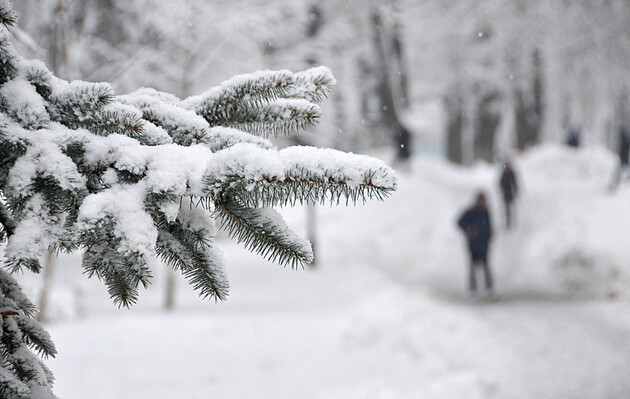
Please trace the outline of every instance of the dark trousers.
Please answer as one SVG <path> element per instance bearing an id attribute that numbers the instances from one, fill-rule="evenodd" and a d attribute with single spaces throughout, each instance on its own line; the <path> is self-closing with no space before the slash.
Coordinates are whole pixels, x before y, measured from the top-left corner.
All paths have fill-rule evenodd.
<path id="1" fill-rule="evenodd" d="M 485 278 L 485 283 L 486 289 L 491 290 L 493 286 L 493 282 L 487 258 L 487 254 L 471 254 L 470 270 L 470 274 L 469 287 L 471 291 L 476 291 L 477 287 L 476 275 L 476 271 L 477 267 L 483 267 L 484 274 Z"/>
<path id="2" fill-rule="evenodd" d="M 613 190 L 620 184 L 622 179 L 627 179 L 628 177 L 628 173 L 629 167 L 628 163 L 626 163 L 622 161 L 617 167 L 615 170 L 612 181 L 611 182 L 609 187 L 612 191 Z"/>
<path id="3" fill-rule="evenodd" d="M 512 225 L 513 210 L 514 204 L 513 199 L 505 198 L 504 197 L 504 202 L 506 227 L 509 229 Z"/>

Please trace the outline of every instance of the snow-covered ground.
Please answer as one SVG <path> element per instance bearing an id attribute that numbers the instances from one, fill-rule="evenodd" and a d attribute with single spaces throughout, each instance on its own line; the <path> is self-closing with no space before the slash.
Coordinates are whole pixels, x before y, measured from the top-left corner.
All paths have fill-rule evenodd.
<path id="1" fill-rule="evenodd" d="M 163 267 L 157 267 L 156 284 L 141 296 L 139 305 L 130 310 L 115 310 L 100 283 L 81 277 L 77 257 L 59 259 L 51 308 L 57 320 L 47 326 L 60 351 L 58 357 L 47 362 L 57 376 L 55 393 L 62 398 L 366 398 L 630 398 L 630 294 L 630 185 L 611 193 L 606 189 L 615 164 L 615 155 L 596 147 L 576 151 L 550 145 L 522 155 L 515 163 L 523 188 L 516 229 L 506 231 L 502 224 L 497 184 L 499 169 L 483 164 L 465 170 L 434 159 L 415 159 L 410 172 L 399 175 L 399 191 L 386 201 L 353 208 L 319 208 L 319 256 L 316 268 L 296 271 L 270 264 L 223 239 L 220 243 L 226 254 L 232 289 L 229 301 L 220 304 L 202 302 L 183 281 L 178 282 L 178 307 L 170 312 L 162 311 Z M 466 262 L 464 241 L 454 225 L 458 215 L 480 188 L 488 191 L 495 230 L 491 259 L 497 287 L 496 301 L 466 296 Z M 290 209 L 285 212 L 288 224 L 303 230 L 303 209 Z"/>

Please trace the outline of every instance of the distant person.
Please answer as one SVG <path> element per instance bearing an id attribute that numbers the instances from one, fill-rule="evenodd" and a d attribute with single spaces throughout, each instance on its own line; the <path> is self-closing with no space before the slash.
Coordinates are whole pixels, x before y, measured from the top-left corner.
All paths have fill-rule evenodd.
<path id="1" fill-rule="evenodd" d="M 409 159 L 411 155 L 411 150 L 410 146 L 411 140 L 411 135 L 408 129 L 400 123 L 397 123 L 395 134 L 396 152 L 395 165 L 402 167 L 406 167 Z"/>
<path id="2" fill-rule="evenodd" d="M 503 170 L 499 182 L 502 193 L 504 205 L 506 226 L 508 229 L 511 227 L 513 220 L 512 221 L 514 210 L 514 202 L 517 196 L 518 188 L 516 176 L 512 166 L 512 162 L 508 158 L 503 165 Z"/>
<path id="3" fill-rule="evenodd" d="M 572 125 L 569 129 L 567 137 L 567 145 L 575 148 L 580 147 L 581 143 L 581 130 L 578 126 Z"/>
<path id="4" fill-rule="evenodd" d="M 488 254 L 489 246 L 492 235 L 492 231 L 485 193 L 479 193 L 476 198 L 475 204 L 464 212 L 458 220 L 458 225 L 464 232 L 467 238 L 470 257 L 470 271 L 469 288 L 471 293 L 475 293 L 477 289 L 476 273 L 479 266 L 482 266 L 485 277 L 485 285 L 489 294 L 492 294 L 493 283 L 488 262 Z"/>
<path id="5" fill-rule="evenodd" d="M 630 157 L 630 135 L 627 129 L 622 126 L 619 131 L 618 148 L 619 163 L 616 169 L 610 186 L 611 190 L 615 189 L 619 184 L 622 180 L 628 177 L 628 169 Z"/>

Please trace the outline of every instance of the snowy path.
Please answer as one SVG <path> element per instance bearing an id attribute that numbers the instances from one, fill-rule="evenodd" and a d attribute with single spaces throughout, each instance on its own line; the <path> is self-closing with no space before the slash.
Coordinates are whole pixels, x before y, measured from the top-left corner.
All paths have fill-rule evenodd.
<path id="1" fill-rule="evenodd" d="M 225 398 L 538 398 L 618 398 L 630 396 L 630 381 L 626 378 L 630 363 L 630 323 L 626 303 L 618 302 L 507 296 L 499 302 L 472 301 L 454 296 L 436 296 L 391 280 L 382 274 L 349 268 L 314 272 L 269 271 L 269 265 L 238 263 L 233 276 L 234 291 L 231 303 L 201 309 L 199 305 L 166 315 L 148 310 L 124 315 L 108 314 L 52 326 L 52 331 L 60 350 L 60 357 L 51 363 L 58 377 L 57 394 L 66 399 L 85 397 L 100 398 L 132 397 L 137 398 L 201 398 L 209 396 Z M 329 286 L 331 282 L 355 281 L 350 291 L 341 284 Z M 324 296 L 314 301 L 313 290 Z"/>
<path id="2" fill-rule="evenodd" d="M 540 159 L 529 159 L 521 165 L 528 184 L 518 229 L 507 233 L 498 228 L 493 257 L 499 301 L 466 298 L 464 247 L 453 224 L 458 211 L 468 203 L 476 187 L 492 187 L 496 177 L 491 169 L 461 170 L 433 162 L 420 161 L 413 176 L 402 178 L 399 192 L 387 202 L 354 209 L 321 209 L 321 248 L 325 248 L 317 270 L 291 271 L 267 263 L 230 244 L 222 244 L 228 260 L 232 291 L 229 301 L 219 305 L 203 303 L 182 283 L 176 312 L 161 312 L 161 286 L 151 288 L 132 311 L 116 311 L 108 304 L 101 286 L 97 282 L 81 283 L 88 303 L 88 315 L 49 326 L 61 354 L 49 363 L 58 378 L 56 393 L 62 398 L 207 398 L 414 398 L 630 398 L 630 315 L 627 295 L 610 301 L 609 292 L 627 292 L 626 274 L 630 251 L 625 243 L 630 227 L 619 214 L 629 218 L 628 189 L 615 196 L 599 194 L 586 179 L 568 179 L 565 185 L 549 184 Z M 287 221 L 300 226 L 301 211 L 288 211 Z M 577 205 L 590 207 L 586 214 Z"/>

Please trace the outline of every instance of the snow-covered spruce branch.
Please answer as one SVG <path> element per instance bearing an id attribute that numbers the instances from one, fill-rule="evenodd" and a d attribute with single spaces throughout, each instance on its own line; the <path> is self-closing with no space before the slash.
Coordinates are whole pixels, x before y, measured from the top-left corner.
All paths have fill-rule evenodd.
<path id="1" fill-rule="evenodd" d="M 295 82 L 289 97 L 296 98 L 302 98 L 312 102 L 318 103 L 322 101 L 331 94 L 336 81 L 329 69 L 326 67 L 321 66 L 298 72 L 293 75 Z"/>
<path id="2" fill-rule="evenodd" d="M 229 283 L 224 272 L 224 263 L 220 252 L 212 246 L 214 236 L 216 231 L 208 213 L 204 208 L 197 208 L 190 197 L 181 200 L 186 204 L 182 204 L 177 219 L 169 221 L 162 207 L 174 203 L 175 197 L 172 193 L 150 194 L 145 202 L 145 207 L 151 215 L 158 230 L 158 235 L 156 245 L 156 253 L 160 259 L 175 270 L 179 270 L 202 298 L 213 298 L 217 300 L 226 300 L 229 289 Z"/>
<path id="3" fill-rule="evenodd" d="M 54 77 L 50 71 L 46 68 L 44 63 L 36 60 L 31 60 L 24 70 L 24 78 L 33 85 L 37 93 L 44 99 L 50 100 L 52 93 L 52 85 L 51 83 Z"/>
<path id="4" fill-rule="evenodd" d="M 199 95 L 191 97 L 185 100 L 184 105 L 198 114 L 203 116 L 212 126 L 221 125 L 215 121 L 229 120 L 234 112 L 241 107 L 253 108 L 259 105 L 277 100 L 290 94 L 290 88 L 293 82 L 293 74 L 289 71 L 260 71 L 253 74 L 238 75 L 224 82 L 220 86 L 214 87 Z"/>
<path id="5" fill-rule="evenodd" d="M 258 135 L 263 136 L 287 134 L 301 130 L 304 130 L 310 126 L 315 126 L 321 116 L 321 109 L 317 105 L 302 99 L 281 99 L 271 103 L 261 105 L 255 108 L 250 108 L 242 107 L 238 109 L 226 120 L 218 121 L 221 126 L 231 127 L 252 133 Z"/>
<path id="6" fill-rule="evenodd" d="M 212 152 L 217 152 L 221 150 L 226 149 L 240 143 L 249 143 L 261 148 L 269 150 L 273 148 L 273 144 L 268 140 L 264 138 L 247 133 L 237 129 L 221 127 L 214 127 L 209 129 L 206 138 L 206 144 Z"/>
<path id="7" fill-rule="evenodd" d="M 278 151 L 262 136 L 298 130 L 316 122 L 320 111 L 314 102 L 322 100 L 335 82 L 329 70 L 322 67 L 303 72 L 271 71 L 242 75 L 199 96 L 180 101 L 176 96 L 146 88 L 124 96 L 115 96 L 108 84 L 64 81 L 53 76 L 42 63 L 22 59 L 14 51 L 4 34 L 0 39 L 0 81 L 0 155 L 0 190 L 17 225 L 5 251 L 10 268 L 40 270 L 37 261 L 50 247 L 68 250 L 85 249 L 84 266 L 86 273 L 104 280 L 115 303 L 126 306 L 136 301 L 138 287 L 152 281 L 145 259 L 157 255 L 182 272 L 202 295 L 222 299 L 227 296 L 227 281 L 224 276 L 222 258 L 212 242 L 216 230 L 207 208 L 192 217 L 194 206 L 183 199 L 207 197 L 215 205 L 215 215 L 249 248 L 278 261 L 293 265 L 311 260 L 308 252 L 270 210 L 254 209 L 263 206 L 327 201 L 353 203 L 370 198 L 381 199 L 396 188 L 394 172 L 381 162 L 368 157 L 334 151 L 303 147 Z M 219 117 L 221 123 L 241 127 L 236 129 L 212 125 Z"/>
<path id="8" fill-rule="evenodd" d="M 394 172 L 380 161 L 368 157 L 308 147 L 295 147 L 277 151 L 264 136 L 293 132 L 317 123 L 321 110 L 315 103 L 324 99 L 336 81 L 325 66 L 301 72 L 270 71 L 238 76 L 202 94 L 185 100 L 151 89 L 142 89 L 128 95 L 116 96 L 108 83 L 67 82 L 54 76 L 41 61 L 27 61 L 15 52 L 6 26 L 15 20 L 9 1 L 0 0 L 0 196 L 2 233 L 7 236 L 4 269 L 40 271 L 39 259 L 50 249 L 85 250 L 82 264 L 86 274 L 103 280 L 115 305 L 130 306 L 138 299 L 139 287 L 151 284 L 152 272 L 146 261 L 155 255 L 174 269 L 179 270 L 201 296 L 221 300 L 227 298 L 229 286 L 221 253 L 215 245 L 215 218 L 245 247 L 281 264 L 295 267 L 313 260 L 309 243 L 293 234 L 275 211 L 263 206 L 331 201 L 353 203 L 370 198 L 382 199 L 397 187 Z M 52 376 L 33 351 L 54 356 L 54 348 L 45 334 L 29 318 L 35 310 L 8 274 L 0 269 L 2 332 L 0 343 L 0 398 L 52 398 Z"/>
<path id="9" fill-rule="evenodd" d="M 201 95 L 192 97 L 184 101 L 184 105 L 204 117 L 211 126 L 228 126 L 264 135 L 273 134 L 283 134 L 303 129 L 315 123 L 320 115 L 319 107 L 312 103 L 321 101 L 331 92 L 335 82 L 334 78 L 327 67 L 319 67 L 296 73 L 288 71 L 261 71 L 248 75 L 240 75 L 223 83 Z M 282 126 L 275 127 L 270 121 L 284 121 Z M 305 102 L 290 101 L 286 99 L 301 99 Z"/>
<path id="10" fill-rule="evenodd" d="M 309 176 L 306 172 L 294 177 L 289 176 L 282 180 L 265 178 L 261 181 L 254 183 L 253 188 L 244 190 L 238 193 L 234 193 L 245 205 L 253 207 L 291 206 L 309 204 L 319 204 L 324 205 L 329 204 L 338 205 L 342 203 L 346 205 L 364 203 L 370 199 L 384 200 L 393 190 L 392 188 L 374 185 L 372 178 L 376 172 L 365 174 L 365 182 L 355 186 L 351 186 L 343 180 L 336 180 L 328 176 Z"/>
<path id="11" fill-rule="evenodd" d="M 169 135 L 174 143 L 185 146 L 203 143 L 208 133 L 207 125 L 196 126 L 190 122 L 199 116 L 191 112 L 191 116 L 182 120 L 179 118 L 175 118 L 171 115 L 164 113 L 157 112 L 150 108 L 146 108 L 143 112 L 143 118 L 148 121 L 165 130 Z M 184 111 L 175 107 L 171 107 L 180 111 Z"/>
<path id="12" fill-rule="evenodd" d="M 215 201 L 215 210 L 214 214 L 219 220 L 222 227 L 227 231 L 231 238 L 235 238 L 239 243 L 243 243 L 248 250 L 259 254 L 270 261 L 295 268 L 312 262 L 313 255 L 310 243 L 294 234 L 288 227 L 278 212 L 269 208 L 248 208 L 237 200 Z"/>
<path id="13" fill-rule="evenodd" d="M 51 399 L 55 398 L 51 390 L 54 380 L 53 375 L 38 356 L 45 357 L 54 357 L 57 351 L 48 333 L 32 318 L 35 311 L 35 307 L 22 291 L 18 284 L 10 274 L 0 268 L 0 315 L 1 319 L 0 358 L 0 397 L 7 398 L 29 399 L 33 397 Z"/>
<path id="14" fill-rule="evenodd" d="M 155 144 L 166 144 L 172 142 L 181 145 L 188 146 L 201 143 L 208 132 L 209 126 L 207 122 L 193 111 L 179 106 L 180 101 L 176 96 L 158 92 L 156 90 L 147 88 L 141 88 L 135 92 L 117 97 L 120 102 L 136 108 L 142 112 L 142 116 L 144 120 L 150 122 L 164 131 L 164 136 L 170 137 L 169 141 L 163 138 Z"/>
<path id="15" fill-rule="evenodd" d="M 82 267 L 89 278 L 95 276 L 106 284 L 108 292 L 115 305 L 128 307 L 136 302 L 138 298 L 138 287 L 140 283 L 146 288 L 151 282 L 152 274 L 143 255 L 138 252 L 131 252 L 121 253 L 117 250 L 122 246 L 122 237 L 116 237 L 114 223 L 110 217 L 100 223 L 92 230 L 82 232 L 81 241 L 85 250 L 82 261 Z"/>
<path id="16" fill-rule="evenodd" d="M 203 298 L 211 298 L 222 301 L 228 298 L 229 283 L 224 272 L 224 263 L 221 253 L 212 247 L 202 248 L 196 248 L 194 241 L 187 237 L 186 232 L 175 227 L 167 231 L 160 230 L 156 247 L 156 252 L 160 259 L 169 265 L 175 270 L 179 270 L 192 287 Z"/>
<path id="17" fill-rule="evenodd" d="M 2 228 L 0 231 L 0 241 L 3 241 L 7 236 L 12 235 L 15 229 L 16 225 L 15 221 L 10 215 L 4 203 L 0 202 L 0 227 Z"/>
<path id="18" fill-rule="evenodd" d="M 204 118 L 193 111 L 182 107 L 179 100 L 174 96 L 158 92 L 152 89 L 143 88 L 127 95 L 116 97 L 123 103 L 134 106 L 141 110 L 145 120 L 154 124 L 159 128 L 164 130 L 164 135 L 168 135 L 171 140 L 154 140 L 155 144 L 164 144 L 171 142 L 186 146 L 203 143 L 215 152 L 239 143 L 252 143 L 264 148 L 274 147 L 270 142 L 260 137 L 235 129 L 223 127 L 212 127 Z"/>
<path id="19" fill-rule="evenodd" d="M 107 109 L 97 115 L 82 116 L 78 118 L 70 119 L 64 119 L 62 123 L 71 129 L 77 129 L 84 128 L 95 134 L 102 135 L 118 134 L 132 137 L 141 138 L 144 131 L 144 124 L 139 115 L 135 113 L 130 113 L 120 109 Z"/>
<path id="20" fill-rule="evenodd" d="M 82 118 L 88 118 L 93 115 L 99 113 L 102 108 L 112 103 L 114 96 L 112 87 L 108 84 L 77 81 L 67 83 L 62 81 L 56 80 L 56 84 L 53 84 L 53 76 L 47 77 L 40 69 L 33 65 L 29 81 L 33 83 L 38 82 L 40 86 L 49 88 L 44 92 L 50 92 L 49 98 L 43 97 L 43 99 L 48 100 L 52 107 L 51 112 L 54 119 L 62 122 L 68 120 L 78 120 Z"/>
<path id="21" fill-rule="evenodd" d="M 257 158 L 261 150 L 240 145 L 218 154 L 221 168 L 211 170 L 204 176 L 204 193 L 212 198 L 237 197 L 246 207 L 265 207 L 320 203 L 338 204 L 342 202 L 355 204 L 370 199 L 383 199 L 396 189 L 396 179 L 394 171 L 377 160 L 366 156 L 347 154 L 337 150 L 308 147 L 291 147 L 278 151 L 278 157 L 272 162 L 260 163 L 254 168 L 249 164 L 230 161 L 226 155 L 233 153 L 249 153 L 251 157 Z"/>
<path id="22" fill-rule="evenodd" d="M 0 22 L 7 27 L 12 26 L 17 22 L 17 14 L 10 4 L 4 2 L 0 2 Z"/>
<path id="23" fill-rule="evenodd" d="M 5 83 L 15 76 L 18 70 L 17 59 L 18 61 L 18 56 L 13 47 L 11 41 L 11 36 L 6 28 L 0 30 L 0 84 Z M 2 6 L 5 3 L 1 2 Z"/>

